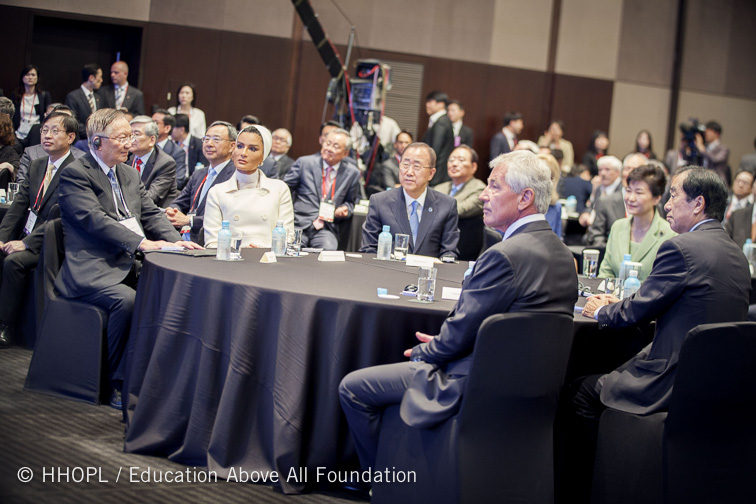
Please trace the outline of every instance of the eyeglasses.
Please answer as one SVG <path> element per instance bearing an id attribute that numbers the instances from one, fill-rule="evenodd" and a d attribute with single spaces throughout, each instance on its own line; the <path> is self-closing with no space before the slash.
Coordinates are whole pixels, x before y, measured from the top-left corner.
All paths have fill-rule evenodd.
<path id="1" fill-rule="evenodd" d="M 411 170 L 414 172 L 418 172 L 425 168 L 430 168 L 430 166 L 423 166 L 420 161 L 413 161 L 408 159 L 404 159 L 400 164 L 401 169 L 406 172 Z"/>
<path id="2" fill-rule="evenodd" d="M 272 136 L 272 140 L 275 141 L 279 141 L 283 142 L 288 143 L 288 138 L 286 137 L 276 136 Z"/>
<path id="3" fill-rule="evenodd" d="M 115 138 L 107 136 L 101 135 L 97 135 L 101 138 L 109 139 L 122 145 L 133 142 L 135 140 L 136 136 L 132 133 L 131 135 L 119 137 L 115 137 Z"/>
<path id="4" fill-rule="evenodd" d="M 217 136 L 204 136 L 202 139 L 203 143 L 212 143 L 216 144 L 222 141 L 230 141 L 232 140 L 228 139 L 221 138 Z"/>
<path id="5" fill-rule="evenodd" d="M 448 159 L 448 161 L 458 161 L 463 163 L 468 161 L 468 159 L 462 156 L 450 156 Z"/>
<path id="6" fill-rule="evenodd" d="M 45 135 L 49 134 L 53 136 L 55 136 L 59 133 L 65 131 L 56 127 L 52 128 L 45 127 L 40 130 L 41 135 Z"/>

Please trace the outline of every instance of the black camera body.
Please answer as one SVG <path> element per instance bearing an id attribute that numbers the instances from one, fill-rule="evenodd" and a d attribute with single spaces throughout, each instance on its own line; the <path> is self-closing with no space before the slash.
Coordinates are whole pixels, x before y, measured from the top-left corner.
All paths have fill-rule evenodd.
<path id="1" fill-rule="evenodd" d="M 681 149 L 682 149 L 684 159 L 690 164 L 701 164 L 701 155 L 696 145 L 696 135 L 700 135 L 703 137 L 706 127 L 696 118 L 690 118 L 689 122 L 680 124 L 680 130 L 683 136 Z"/>

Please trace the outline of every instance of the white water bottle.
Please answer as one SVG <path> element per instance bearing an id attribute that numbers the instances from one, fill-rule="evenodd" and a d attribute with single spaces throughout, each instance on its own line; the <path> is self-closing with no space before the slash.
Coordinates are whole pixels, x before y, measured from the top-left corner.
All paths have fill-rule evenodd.
<path id="1" fill-rule="evenodd" d="M 390 225 L 383 225 L 382 231 L 379 235 L 378 239 L 377 254 L 377 259 L 382 260 L 391 260 L 392 236 L 390 232 Z"/>
<path id="2" fill-rule="evenodd" d="M 231 237 L 230 226 L 229 221 L 223 221 L 222 222 L 222 228 L 218 235 L 218 241 L 216 257 L 219 260 L 230 260 Z"/>
<path id="3" fill-rule="evenodd" d="M 287 234 L 285 229 L 283 226 L 283 220 L 278 220 L 277 224 L 272 233 L 272 250 L 276 256 L 284 256 L 286 249 L 286 238 Z"/>

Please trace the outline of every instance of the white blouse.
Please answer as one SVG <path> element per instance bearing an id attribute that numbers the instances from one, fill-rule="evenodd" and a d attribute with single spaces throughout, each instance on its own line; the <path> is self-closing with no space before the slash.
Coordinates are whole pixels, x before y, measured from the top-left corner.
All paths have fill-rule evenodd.
<path id="1" fill-rule="evenodd" d="M 206 120 L 204 112 L 200 109 L 191 107 L 189 115 L 188 113 L 190 126 L 189 127 L 191 135 L 201 139 L 205 136 L 206 129 Z M 177 107 L 169 107 L 168 112 L 174 116 L 177 112 Z"/>

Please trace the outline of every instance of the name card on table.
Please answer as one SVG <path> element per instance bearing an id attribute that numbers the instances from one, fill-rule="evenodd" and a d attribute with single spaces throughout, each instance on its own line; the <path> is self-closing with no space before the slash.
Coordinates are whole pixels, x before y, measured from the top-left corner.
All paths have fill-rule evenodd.
<path id="1" fill-rule="evenodd" d="M 413 254 L 408 254 L 406 257 L 406 266 L 411 267 L 431 267 L 435 264 L 441 264 L 441 261 L 439 259 L 428 256 L 417 255 Z"/>
<path id="2" fill-rule="evenodd" d="M 322 251 L 318 257 L 318 261 L 329 262 L 344 262 L 345 258 L 344 251 Z"/>
<path id="3" fill-rule="evenodd" d="M 260 260 L 261 263 L 273 263 L 277 262 L 277 259 L 274 252 L 270 251 L 264 253 Z"/>
<path id="4" fill-rule="evenodd" d="M 460 297 L 462 290 L 461 288 L 443 287 L 442 290 L 442 299 L 452 300 L 457 301 Z"/>

